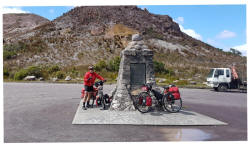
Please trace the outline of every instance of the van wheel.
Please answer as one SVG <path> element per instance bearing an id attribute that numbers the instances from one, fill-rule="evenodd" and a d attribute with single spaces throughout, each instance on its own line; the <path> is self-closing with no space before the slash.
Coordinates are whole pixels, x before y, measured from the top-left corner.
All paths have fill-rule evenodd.
<path id="1" fill-rule="evenodd" d="M 224 92 L 227 91 L 227 86 L 223 84 L 220 84 L 218 87 L 218 91 L 220 92 Z"/>
<path id="2" fill-rule="evenodd" d="M 214 87 L 214 90 L 217 91 L 218 91 L 218 87 Z"/>

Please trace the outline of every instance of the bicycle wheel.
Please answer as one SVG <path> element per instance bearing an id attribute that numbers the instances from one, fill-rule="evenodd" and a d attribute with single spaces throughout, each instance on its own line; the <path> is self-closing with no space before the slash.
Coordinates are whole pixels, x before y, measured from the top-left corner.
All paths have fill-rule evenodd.
<path id="1" fill-rule="evenodd" d="M 137 110 L 142 113 L 146 113 L 150 111 L 151 107 L 152 106 L 147 106 L 146 103 L 146 98 L 151 96 L 146 92 L 143 92 L 141 93 L 137 96 L 136 96 L 134 101 L 134 105 Z"/>
<path id="2" fill-rule="evenodd" d="M 175 113 L 180 111 L 182 107 L 182 102 L 181 98 L 179 99 L 174 99 L 174 97 L 171 93 L 167 93 L 169 94 L 164 95 L 163 100 L 163 105 L 165 109 L 166 110 L 171 113 Z"/>

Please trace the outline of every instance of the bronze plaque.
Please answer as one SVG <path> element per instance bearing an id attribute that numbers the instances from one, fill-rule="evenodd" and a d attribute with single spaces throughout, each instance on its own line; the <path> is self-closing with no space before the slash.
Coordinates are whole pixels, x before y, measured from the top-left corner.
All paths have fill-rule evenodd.
<path id="1" fill-rule="evenodd" d="M 142 63 L 131 63 L 130 66 L 130 84 L 133 85 L 140 85 L 145 84 L 146 80 L 146 65 Z"/>

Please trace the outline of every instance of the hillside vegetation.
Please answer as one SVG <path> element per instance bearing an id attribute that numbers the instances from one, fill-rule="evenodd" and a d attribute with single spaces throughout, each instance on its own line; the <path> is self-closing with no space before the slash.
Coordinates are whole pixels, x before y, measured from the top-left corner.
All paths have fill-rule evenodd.
<path id="1" fill-rule="evenodd" d="M 20 28 L 27 28 L 22 25 L 12 25 L 7 19 L 15 19 L 22 24 L 31 17 L 16 17 L 20 14 L 8 14 L 8 17 L 3 16 L 4 32 L 4 49 L 3 53 L 4 57 L 4 76 L 6 80 L 18 80 L 23 78 L 15 78 L 16 73 L 27 75 L 32 73 L 23 71 L 35 66 L 40 69 L 42 74 L 38 75 L 43 77 L 47 80 L 57 76 L 63 78 L 68 75 L 81 79 L 89 64 L 97 66 L 97 71 L 112 81 L 115 81 L 117 74 L 117 69 L 113 70 L 117 65 L 120 53 L 127 45 L 131 40 L 132 34 L 141 33 L 149 48 L 153 50 L 157 77 L 166 79 L 162 84 L 172 83 L 187 84 L 191 81 L 198 83 L 204 82 L 209 69 L 215 67 L 230 67 L 234 62 L 237 66 L 237 70 L 246 73 L 246 58 L 239 55 L 223 51 L 210 45 L 195 39 L 180 31 L 178 24 L 174 22 L 170 16 L 151 14 L 145 9 L 143 10 L 135 6 L 87 6 L 85 7 L 76 7 L 53 21 L 49 21 L 41 18 L 37 19 L 31 18 L 38 23 L 29 29 L 24 29 L 19 32 Z M 58 66 L 60 70 L 50 73 L 48 69 L 54 66 Z"/>

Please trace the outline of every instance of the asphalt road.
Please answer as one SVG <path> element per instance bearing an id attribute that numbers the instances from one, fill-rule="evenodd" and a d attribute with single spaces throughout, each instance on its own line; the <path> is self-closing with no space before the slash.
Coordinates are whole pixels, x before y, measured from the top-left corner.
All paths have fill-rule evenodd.
<path id="1" fill-rule="evenodd" d="M 146 141 L 192 141 L 201 140 L 224 141 L 231 140 L 229 141 L 247 140 L 247 94 L 234 92 L 217 92 L 207 89 L 180 89 L 181 94 L 183 99 L 184 109 L 194 111 L 214 118 L 229 124 L 225 126 L 186 126 L 182 127 L 176 126 L 144 126 L 122 125 L 73 125 L 71 124 L 80 100 L 80 93 L 82 86 L 81 84 L 60 84 L 38 83 L 4 83 L 4 142 L 8 143 L 25 142 L 97 142 L 104 141 L 113 142 L 137 141 L 135 142 Z M 112 89 L 113 85 L 104 85 L 104 92 L 107 93 Z"/>

